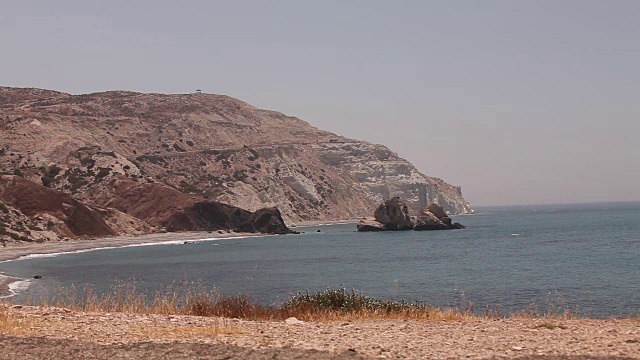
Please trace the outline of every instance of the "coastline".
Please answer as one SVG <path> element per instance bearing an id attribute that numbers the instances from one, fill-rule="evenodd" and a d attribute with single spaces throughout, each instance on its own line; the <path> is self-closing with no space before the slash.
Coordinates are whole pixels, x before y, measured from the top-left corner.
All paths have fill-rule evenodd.
<path id="1" fill-rule="evenodd" d="M 210 241 L 234 238 L 256 237 L 271 236 L 267 234 L 243 233 L 223 233 L 198 231 L 200 232 L 183 232 L 135 235 L 127 235 L 112 237 L 97 238 L 88 240 L 84 239 L 74 239 L 66 241 L 55 241 L 40 243 L 10 243 L 0 249 L 0 262 L 10 261 L 15 260 L 29 256 L 48 255 L 113 248 L 151 245 L 178 244 L 183 241 Z"/>
<path id="2" fill-rule="evenodd" d="M 14 295 L 11 289 L 10 284 L 17 281 L 20 281 L 20 279 L 2 274 L 0 274 L 0 300 L 11 296 Z"/>
<path id="3" fill-rule="evenodd" d="M 0 249 L 0 263 L 33 257 L 52 256 L 80 252 L 127 247 L 158 245 L 181 244 L 185 241 L 199 242 L 238 238 L 272 236 L 268 234 L 241 233 L 202 232 L 183 232 L 137 235 L 128 235 L 113 237 L 97 238 L 88 240 L 84 239 L 74 239 L 66 241 L 54 241 L 42 243 L 10 243 Z M 26 280 L 0 273 L 0 300 L 12 297 L 16 293 L 11 289 L 11 284 Z"/>
<path id="4" fill-rule="evenodd" d="M 349 219 L 347 220 L 335 220 L 327 221 L 329 220 L 324 220 L 303 221 L 296 223 L 287 224 L 287 226 L 293 229 L 303 227 L 323 226 L 330 225 L 354 224 L 356 224 L 360 219 Z"/>

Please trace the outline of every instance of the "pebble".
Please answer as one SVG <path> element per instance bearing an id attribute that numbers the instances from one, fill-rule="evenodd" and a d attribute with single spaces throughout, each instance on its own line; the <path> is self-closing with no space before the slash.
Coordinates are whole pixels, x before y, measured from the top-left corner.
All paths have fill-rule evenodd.
<path id="1" fill-rule="evenodd" d="M 299 325 L 304 324 L 304 321 L 298 319 L 294 317 L 290 317 L 285 320 L 285 323 L 289 325 Z"/>

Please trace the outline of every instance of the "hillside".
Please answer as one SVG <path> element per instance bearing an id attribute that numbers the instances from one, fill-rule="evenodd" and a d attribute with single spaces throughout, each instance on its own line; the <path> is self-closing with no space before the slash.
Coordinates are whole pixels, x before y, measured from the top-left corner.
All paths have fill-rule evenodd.
<path id="1" fill-rule="evenodd" d="M 414 213 L 430 202 L 440 203 L 450 213 L 470 212 L 469 205 L 462 196 L 460 187 L 450 185 L 440 179 L 423 175 L 411 164 L 384 146 L 345 138 L 316 128 L 297 118 L 258 108 L 228 96 L 205 94 L 164 95 L 117 91 L 80 95 L 73 95 L 47 90 L 0 87 L 0 173 L 18 175 L 70 196 L 84 205 L 108 209 L 114 209 L 140 219 L 140 215 L 123 206 L 118 209 L 115 199 L 119 199 L 123 181 L 154 185 L 172 189 L 196 201 L 216 201 L 252 211 L 265 207 L 278 207 L 286 221 L 354 219 L 369 215 L 384 197 L 401 196 Z"/>

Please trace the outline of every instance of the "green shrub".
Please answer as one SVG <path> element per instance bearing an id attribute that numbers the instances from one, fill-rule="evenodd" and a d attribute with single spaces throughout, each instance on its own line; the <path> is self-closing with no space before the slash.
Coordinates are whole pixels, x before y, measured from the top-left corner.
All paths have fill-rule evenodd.
<path id="1" fill-rule="evenodd" d="M 99 168 L 99 170 L 97 174 L 96 173 L 96 178 L 103 178 L 109 175 L 111 169 L 107 168 Z"/>
<path id="2" fill-rule="evenodd" d="M 54 165 L 49 166 L 46 176 L 53 178 L 57 176 L 62 170 L 62 168 L 61 168 L 54 164 Z"/>
<path id="3" fill-rule="evenodd" d="M 52 184 L 54 180 L 50 177 L 45 175 L 41 177 L 41 181 L 43 185 L 43 186 L 48 187 Z"/>

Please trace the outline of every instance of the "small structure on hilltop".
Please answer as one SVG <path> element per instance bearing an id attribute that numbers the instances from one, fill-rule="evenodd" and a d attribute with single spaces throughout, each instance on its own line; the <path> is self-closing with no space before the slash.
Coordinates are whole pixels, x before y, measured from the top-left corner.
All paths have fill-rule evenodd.
<path id="1" fill-rule="evenodd" d="M 202 90 L 201 89 L 197 89 L 196 92 L 197 94 L 201 94 L 202 92 Z"/>

